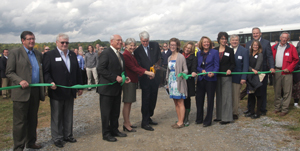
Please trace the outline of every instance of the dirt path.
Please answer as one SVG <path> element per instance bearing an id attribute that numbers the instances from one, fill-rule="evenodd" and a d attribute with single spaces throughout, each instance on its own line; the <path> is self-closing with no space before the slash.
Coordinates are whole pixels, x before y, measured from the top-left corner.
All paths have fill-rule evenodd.
<path id="1" fill-rule="evenodd" d="M 155 130 L 152 132 L 143 130 L 140 126 L 142 116 L 140 111 L 141 107 L 140 95 L 141 91 L 137 89 L 137 102 L 133 104 L 131 114 L 131 123 L 138 126 L 136 134 L 127 132 L 128 136 L 124 138 L 117 138 L 118 142 L 109 142 L 102 140 L 99 103 L 99 95 L 92 91 L 85 91 L 83 96 L 76 100 L 74 112 L 74 135 L 78 142 L 76 143 L 67 143 L 62 150 L 176 150 L 228 150 L 232 151 L 239 150 L 297 150 L 299 146 L 299 141 L 293 139 L 286 135 L 286 130 L 281 126 L 293 123 L 277 122 L 265 116 L 259 119 L 255 120 L 243 117 L 231 124 L 225 126 L 214 122 L 212 126 L 205 128 L 201 125 L 194 124 L 196 114 L 195 99 L 192 97 L 192 108 L 190 118 L 191 126 L 176 130 L 170 127 L 177 119 L 173 101 L 166 94 L 164 89 L 160 87 L 158 100 L 153 120 L 159 123 L 157 126 L 153 126 Z M 42 150 L 58 150 L 51 142 L 50 129 L 48 128 L 38 130 L 38 141 L 44 146 Z M 122 128 L 123 118 L 121 113 L 119 120 L 119 130 L 123 132 Z"/>

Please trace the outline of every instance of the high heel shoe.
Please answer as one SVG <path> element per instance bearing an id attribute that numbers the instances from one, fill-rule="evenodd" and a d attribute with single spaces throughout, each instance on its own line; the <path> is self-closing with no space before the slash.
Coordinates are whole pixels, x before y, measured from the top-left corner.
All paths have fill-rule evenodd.
<path id="1" fill-rule="evenodd" d="M 123 124 L 123 131 L 132 132 L 136 132 L 136 130 L 134 129 L 128 130 Z"/>
<path id="2" fill-rule="evenodd" d="M 137 128 L 137 126 L 133 125 L 129 126 L 132 128 Z"/>

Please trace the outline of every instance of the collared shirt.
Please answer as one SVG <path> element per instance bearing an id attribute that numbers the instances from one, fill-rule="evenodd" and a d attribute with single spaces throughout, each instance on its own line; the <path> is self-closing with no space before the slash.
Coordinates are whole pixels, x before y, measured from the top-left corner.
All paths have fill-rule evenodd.
<path id="1" fill-rule="evenodd" d="M 278 46 L 275 59 L 275 67 L 280 68 L 282 67 L 283 60 L 284 54 L 284 52 L 287 46 L 287 44 L 284 45 L 278 44 Z"/>
<path id="2" fill-rule="evenodd" d="M 82 56 L 81 55 L 77 55 L 77 59 L 79 66 L 81 70 L 84 70 L 84 66 L 85 62 Z"/>
<path id="3" fill-rule="evenodd" d="M 7 59 L 8 59 L 8 56 L 2 55 Z"/>
<path id="4" fill-rule="evenodd" d="M 144 47 L 144 45 L 142 45 L 144 49 L 147 56 L 148 56 L 148 52 L 147 49 L 149 48 L 150 50 L 149 43 L 147 47 Z"/>
<path id="5" fill-rule="evenodd" d="M 119 59 L 119 55 L 120 55 L 118 50 L 117 50 L 112 46 L 110 46 L 113 50 Z M 122 59 L 120 59 L 121 63 L 121 67 L 123 68 L 123 63 Z"/>
<path id="6" fill-rule="evenodd" d="M 39 65 L 35 55 L 34 50 L 29 50 L 25 47 L 23 46 L 25 49 L 31 64 L 32 69 L 31 84 L 38 83 L 40 82 L 39 75 Z"/>
<path id="7" fill-rule="evenodd" d="M 238 47 L 238 46 L 234 48 L 231 46 L 229 47 L 232 48 L 234 50 L 234 54 L 236 54 Z"/>
<path id="8" fill-rule="evenodd" d="M 62 58 L 69 72 L 70 72 L 70 61 L 69 54 L 69 50 L 67 50 L 67 54 L 66 57 L 63 51 L 62 51 L 57 47 L 58 50 L 60 55 L 61 55 Z"/>

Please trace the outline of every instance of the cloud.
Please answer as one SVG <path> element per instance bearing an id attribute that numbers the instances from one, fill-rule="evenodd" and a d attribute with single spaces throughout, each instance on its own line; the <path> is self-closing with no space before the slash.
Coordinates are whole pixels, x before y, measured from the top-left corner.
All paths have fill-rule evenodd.
<path id="1" fill-rule="evenodd" d="M 277 0 L 276 2 L 271 0 L 256 0 L 252 1 L 246 0 L 217 0 L 205 1 L 183 0 L 154 0 L 150 1 L 124 0 L 60 0 L 2 0 L 0 7 L 0 43 L 19 43 L 19 36 L 22 31 L 29 30 L 36 34 L 36 42 L 53 42 L 57 34 L 62 33 L 67 33 L 70 37 L 70 41 L 94 41 L 98 39 L 104 41 L 108 41 L 110 36 L 114 34 L 120 34 L 124 40 L 127 38 L 132 37 L 138 40 L 138 35 L 141 31 L 146 30 L 150 33 L 150 39 L 165 40 L 175 37 L 184 40 L 198 40 L 205 35 L 215 40 L 218 32 L 232 30 L 249 27 L 260 26 L 295 23 L 299 22 L 300 2 L 289 0 Z"/>

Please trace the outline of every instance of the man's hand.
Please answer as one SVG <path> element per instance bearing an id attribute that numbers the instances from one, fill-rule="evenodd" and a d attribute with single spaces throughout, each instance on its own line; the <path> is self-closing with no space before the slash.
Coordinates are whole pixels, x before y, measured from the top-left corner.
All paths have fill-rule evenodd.
<path id="1" fill-rule="evenodd" d="M 78 90 L 78 96 L 81 96 L 83 94 L 83 90 Z"/>
<path id="2" fill-rule="evenodd" d="M 241 83 L 242 85 L 246 83 L 246 80 L 241 79 L 243 80 L 240 81 L 240 85 Z"/>
<path id="3" fill-rule="evenodd" d="M 117 76 L 116 80 L 118 83 L 122 83 L 122 77 L 121 76 Z"/>
<path id="4" fill-rule="evenodd" d="M 128 77 L 127 76 L 125 82 L 126 84 L 131 82 L 130 78 Z"/>
<path id="5" fill-rule="evenodd" d="M 27 81 L 26 80 L 22 80 L 19 84 L 21 85 L 23 89 L 27 87 L 29 87 L 29 85 Z"/>
<path id="6" fill-rule="evenodd" d="M 283 70 L 283 72 L 288 73 L 290 72 L 287 68 Z"/>
<path id="7" fill-rule="evenodd" d="M 56 90 L 57 87 L 54 82 L 51 82 L 52 85 L 54 85 L 50 87 L 51 89 Z"/>
<path id="8" fill-rule="evenodd" d="M 273 68 L 270 69 L 271 73 L 275 73 L 275 69 Z"/>

